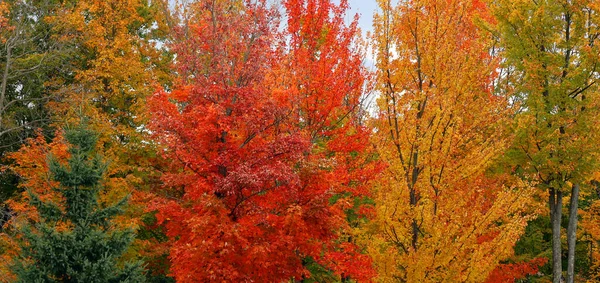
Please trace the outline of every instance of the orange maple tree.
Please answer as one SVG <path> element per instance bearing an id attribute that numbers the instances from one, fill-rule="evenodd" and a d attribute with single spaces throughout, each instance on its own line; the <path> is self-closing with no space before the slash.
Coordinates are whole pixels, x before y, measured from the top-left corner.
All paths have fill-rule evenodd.
<path id="1" fill-rule="evenodd" d="M 231 1 L 199 1 L 188 7 L 187 23 L 178 30 L 172 49 L 176 54 L 179 80 L 172 92 L 160 91 L 149 100 L 153 116 L 152 129 L 160 142 L 167 146 L 166 157 L 175 161 L 173 171 L 164 175 L 163 180 L 169 188 L 169 196 L 158 198 L 154 206 L 172 241 L 171 253 L 172 273 L 179 282 L 190 282 L 222 280 L 235 282 L 248 281 L 269 282 L 310 277 L 305 265 L 309 259 L 333 270 L 337 277 L 365 280 L 373 276 L 370 261 L 349 238 L 345 210 L 352 208 L 353 197 L 364 195 L 369 175 L 366 170 L 375 171 L 377 166 L 361 166 L 369 161 L 364 155 L 367 133 L 355 120 L 364 73 L 356 50 L 347 45 L 340 47 L 338 41 L 352 43 L 356 32 L 356 26 L 344 27 L 343 15 L 348 3 L 335 5 L 327 1 L 284 1 L 288 19 L 286 32 L 278 32 L 276 10 L 262 1 Z"/>
<path id="2" fill-rule="evenodd" d="M 56 186 L 56 182 L 50 179 L 46 157 L 49 153 L 60 158 L 67 156 L 67 149 L 63 141 L 62 136 L 58 135 L 54 142 L 49 144 L 42 135 L 38 135 L 36 139 L 29 139 L 27 143 L 23 146 L 21 150 L 10 154 L 8 157 L 16 162 L 11 169 L 22 178 L 23 182 L 19 185 L 23 188 L 30 188 L 35 193 L 39 195 L 41 200 L 56 200 L 56 193 L 51 190 Z M 14 275 L 9 271 L 9 267 L 14 257 L 18 255 L 19 251 L 17 243 L 11 236 L 15 228 L 19 228 L 23 222 L 30 219 L 37 220 L 38 217 L 34 207 L 28 204 L 29 196 L 26 192 L 22 192 L 18 198 L 10 199 L 6 203 L 10 209 L 13 218 L 6 222 L 2 228 L 3 232 L 0 235 L 0 245 L 3 249 L 0 266 L 0 277 L 7 278 L 11 280 L 15 280 Z M 8 168 L 1 168 L 5 170 Z"/>

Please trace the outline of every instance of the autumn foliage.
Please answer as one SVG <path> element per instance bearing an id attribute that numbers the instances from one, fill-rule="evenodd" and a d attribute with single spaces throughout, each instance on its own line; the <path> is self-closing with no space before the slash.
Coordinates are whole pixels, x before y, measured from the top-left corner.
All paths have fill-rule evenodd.
<path id="1" fill-rule="evenodd" d="M 302 262 L 310 257 L 343 278 L 367 279 L 372 276 L 369 258 L 344 236 L 348 227 L 343 210 L 351 208 L 352 198 L 367 194 L 366 184 L 373 171 L 363 155 L 367 147 L 367 133 L 356 120 L 364 74 L 358 53 L 350 48 L 357 27 L 345 27 L 342 15 L 347 3 L 337 6 L 327 1 L 286 1 L 288 28 L 284 33 L 277 32 L 277 12 L 263 1 L 255 3 L 239 1 L 200 1 L 191 6 L 188 22 L 178 31 L 176 43 L 172 47 L 177 57 L 178 80 L 172 92 L 161 91 L 149 100 L 153 118 L 151 126 L 160 142 L 167 146 L 166 158 L 174 159 L 173 170 L 162 177 L 172 197 L 157 198 L 158 220 L 166 225 L 168 236 L 173 239 L 170 257 L 173 263 L 172 272 L 177 281 L 188 282 L 220 280 L 273 282 L 285 278 L 301 279 L 311 277 Z M 289 46 L 283 41 L 287 34 L 291 37 Z"/>
<path id="2" fill-rule="evenodd" d="M 471 282 L 484 280 L 499 262 L 511 255 L 513 246 L 527 223 L 528 188 L 507 176 L 490 174 L 485 170 L 506 148 L 509 135 L 504 128 L 510 109 L 505 96 L 495 94 L 492 87 L 498 60 L 487 52 L 492 38 L 477 27 L 476 20 L 490 19 L 485 6 L 480 1 L 415 1 L 402 2 L 393 7 L 389 1 L 379 1 L 383 12 L 376 17 L 375 36 L 378 59 L 378 87 L 382 93 L 378 102 L 380 113 L 375 126 L 378 130 L 373 141 L 380 155 L 390 165 L 375 187 L 377 208 L 377 218 L 373 223 L 377 236 L 368 244 L 375 254 L 380 277 L 382 281 L 397 279 L 423 282 Z"/>
<path id="3" fill-rule="evenodd" d="M 0 0 L 0 140 L 10 144 L 0 145 L 0 282 L 17 281 L 36 258 L 55 258 L 42 250 L 55 245 L 28 245 L 26 239 L 69 232 L 77 217 L 55 224 L 39 204 L 57 204 L 55 211 L 67 212 L 85 200 L 67 199 L 58 190 L 86 195 L 85 188 L 55 181 L 55 172 L 71 172 L 73 181 L 79 177 L 69 164 L 83 164 L 72 153 L 78 151 L 64 134 L 82 120 L 87 128 L 76 140 L 86 142 L 88 133 L 97 133 L 97 142 L 85 152 L 103 155 L 102 178 L 92 186 L 99 193 L 87 199 L 112 216 L 99 222 L 107 236 L 126 230 L 123 238 L 106 241 L 118 245 L 109 265 L 116 270 L 136 261 L 135 282 L 479 282 L 558 281 L 564 274 L 568 282 L 600 280 L 600 201 L 598 75 L 600 28 L 599 1 L 455 0 L 378 0 L 371 32 L 363 32 L 347 0 L 105 0 L 49 1 Z M 95 230 L 84 225 L 75 229 L 82 239 L 90 239 Z M 47 274 L 59 281 L 70 277 L 48 266 Z M 34 230 L 49 224 L 57 233 Z M 569 201 L 569 213 L 563 214 L 563 201 Z M 87 257 L 103 258 L 89 249 Z M 47 155 L 57 162 L 53 171 Z M 29 268 L 30 275 L 45 269 Z M 69 259 L 73 266 L 87 263 Z"/>
<path id="4" fill-rule="evenodd" d="M 486 283 L 515 282 L 516 280 L 523 279 L 527 276 L 535 274 L 539 272 L 539 267 L 547 263 L 548 260 L 545 258 L 536 258 L 530 261 L 518 263 L 507 263 L 498 265 L 489 275 L 488 279 L 485 281 Z"/>
<path id="5" fill-rule="evenodd" d="M 0 3 L 0 28 L 5 29 L 9 27 L 8 22 L 7 13 L 8 15 L 8 6 L 7 4 L 3 2 L 4 3 Z"/>

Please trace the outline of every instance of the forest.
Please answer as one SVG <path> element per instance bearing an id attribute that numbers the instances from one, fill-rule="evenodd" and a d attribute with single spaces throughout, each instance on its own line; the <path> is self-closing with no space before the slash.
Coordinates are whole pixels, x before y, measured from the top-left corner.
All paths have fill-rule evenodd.
<path id="1" fill-rule="evenodd" d="M 312 282 L 600 282 L 600 0 L 363 0 L 377 2 L 371 30 L 362 31 L 346 0 L 0 0 L 0 282 L 273 282 L 277 283 Z"/>

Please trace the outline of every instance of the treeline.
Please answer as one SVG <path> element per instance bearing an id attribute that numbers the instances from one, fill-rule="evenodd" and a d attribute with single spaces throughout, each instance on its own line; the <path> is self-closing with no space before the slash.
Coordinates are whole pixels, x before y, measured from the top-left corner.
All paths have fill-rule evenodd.
<path id="1" fill-rule="evenodd" d="M 175 2 L 163 0 L 0 0 L 0 246 L 0 282 L 563 282 L 600 282 L 600 100 L 598 87 L 600 55 L 600 2 L 592 0 L 417 0 L 401 1 L 379 0 L 372 33 L 363 37 L 344 0 L 203 0 Z M 366 67 L 367 50 L 373 50 L 374 67 Z"/>

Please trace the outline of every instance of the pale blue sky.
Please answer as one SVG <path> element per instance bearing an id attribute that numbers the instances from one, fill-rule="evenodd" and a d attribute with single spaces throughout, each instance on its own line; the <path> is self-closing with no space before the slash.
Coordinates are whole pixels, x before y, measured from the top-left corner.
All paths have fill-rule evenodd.
<path id="1" fill-rule="evenodd" d="M 372 31 L 372 21 L 374 12 L 379 9 L 375 0 L 348 0 L 350 7 L 350 12 L 348 10 L 347 21 L 353 20 L 352 19 L 355 14 L 359 14 L 359 26 L 365 36 L 368 31 Z M 368 111 L 371 115 L 376 115 L 375 99 L 378 96 L 373 93 L 369 93 L 365 95 L 364 106 Z M 374 60 L 372 52 L 370 49 L 366 50 L 365 59 L 365 63 L 366 67 L 373 70 L 374 66 Z"/>
<path id="2" fill-rule="evenodd" d="M 352 19 L 353 15 L 358 13 L 360 17 L 359 21 L 359 25 L 363 32 L 372 31 L 372 21 L 374 12 L 378 9 L 377 4 L 375 0 L 348 0 L 351 10 L 348 14 L 349 14 L 349 19 Z"/>
<path id="3" fill-rule="evenodd" d="M 348 0 L 349 5 L 351 9 L 347 12 L 346 19 L 347 23 L 352 20 L 355 14 L 359 14 L 359 26 L 363 33 L 363 37 L 368 32 L 373 30 L 372 25 L 373 18 L 373 14 L 378 10 L 378 6 L 376 0 Z M 366 50 L 365 59 L 365 65 L 369 68 L 373 68 L 374 64 L 374 60 L 371 48 Z M 335 0 L 333 1 L 339 3 L 339 2 Z"/>

